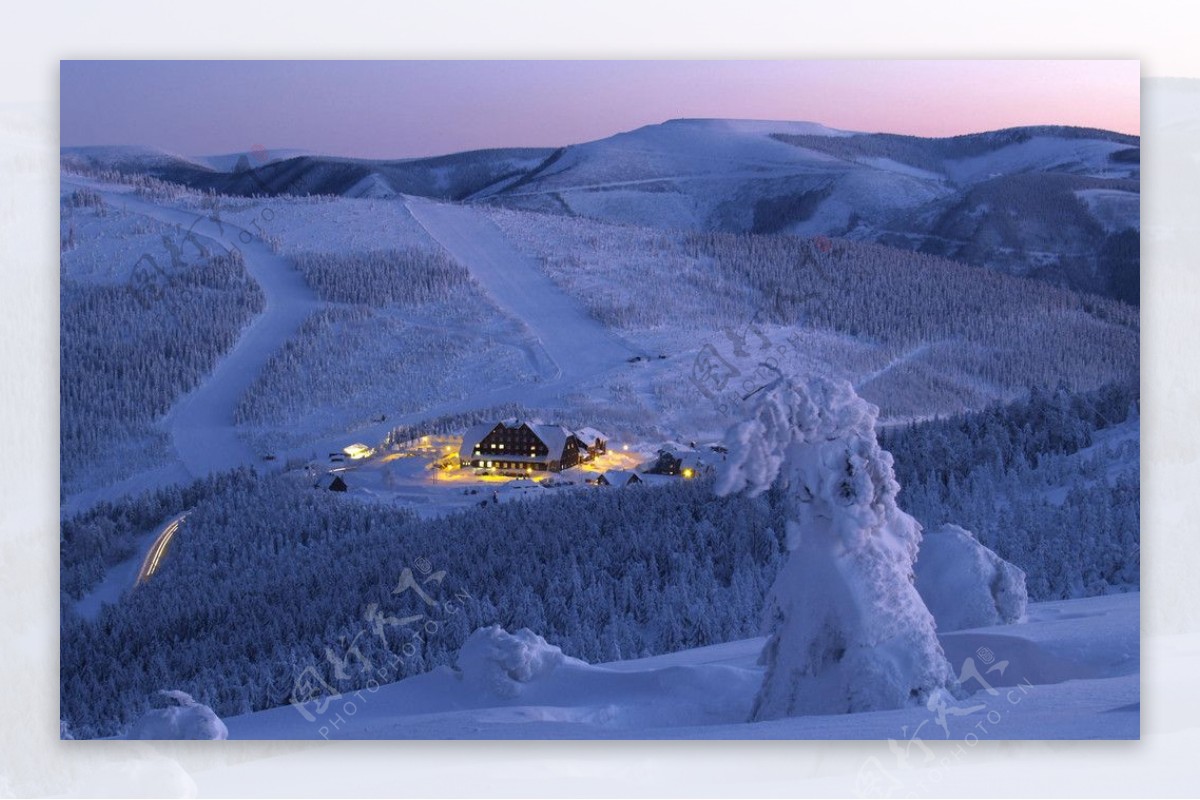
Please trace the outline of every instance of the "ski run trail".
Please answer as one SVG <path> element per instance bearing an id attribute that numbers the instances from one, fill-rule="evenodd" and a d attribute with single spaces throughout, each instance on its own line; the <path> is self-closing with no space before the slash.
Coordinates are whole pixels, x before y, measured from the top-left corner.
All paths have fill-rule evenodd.
<path id="1" fill-rule="evenodd" d="M 409 197 L 405 202 L 414 218 L 445 250 L 468 269 L 472 276 L 502 311 L 524 323 L 558 369 L 560 378 L 567 381 L 588 377 L 610 369 L 638 352 L 591 317 L 580 304 L 557 287 L 532 259 L 518 252 L 496 226 L 480 212 L 468 206 L 435 202 Z"/>
<path id="2" fill-rule="evenodd" d="M 206 379 L 174 404 L 162 421 L 185 474 L 181 476 L 178 465 L 146 471 L 121 482 L 118 486 L 86 492 L 67 498 L 62 510 L 83 510 L 99 499 L 115 499 L 112 491 L 134 492 L 158 487 L 181 477 L 196 478 L 255 461 L 257 456 L 238 435 L 233 418 L 238 401 L 262 371 L 268 361 L 299 329 L 304 320 L 320 306 L 316 297 L 289 259 L 273 254 L 265 243 L 229 222 L 210 219 L 195 212 L 156 205 L 125 192 L 114 192 L 104 184 L 74 178 L 63 181 L 100 192 L 111 205 L 173 225 L 178 225 L 210 241 L 227 252 L 237 249 L 242 253 L 247 272 L 264 293 L 265 309 L 244 328 L 234 346 L 223 355 Z"/>

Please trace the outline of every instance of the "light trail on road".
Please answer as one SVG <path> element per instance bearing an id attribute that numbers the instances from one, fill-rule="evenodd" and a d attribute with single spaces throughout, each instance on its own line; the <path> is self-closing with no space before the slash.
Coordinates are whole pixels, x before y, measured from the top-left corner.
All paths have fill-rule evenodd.
<path id="1" fill-rule="evenodd" d="M 190 512 L 184 512 L 167 523 L 155 539 L 147 553 L 141 567 L 138 572 L 136 580 L 136 585 L 141 585 L 154 575 L 172 539 Z"/>

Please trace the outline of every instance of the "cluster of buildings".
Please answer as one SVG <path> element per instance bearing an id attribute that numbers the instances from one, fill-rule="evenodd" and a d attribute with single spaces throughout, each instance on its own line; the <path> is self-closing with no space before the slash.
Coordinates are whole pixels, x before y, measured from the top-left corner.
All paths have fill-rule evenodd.
<path id="1" fill-rule="evenodd" d="M 607 451 L 608 437 L 596 429 L 588 427 L 573 431 L 562 426 L 529 421 L 510 420 L 478 424 L 465 433 L 459 453 L 460 466 L 509 475 L 531 474 L 537 472 L 558 472 L 592 460 Z M 657 458 L 644 473 L 691 478 L 710 472 L 712 459 L 692 446 L 673 445 L 659 450 Z M 625 486 L 644 482 L 639 474 L 630 470 L 611 470 L 600 475 L 595 482 L 600 485 Z M 707 449 L 720 453 L 724 448 L 713 446 Z"/>
<path id="2" fill-rule="evenodd" d="M 558 424 L 548 424 L 536 421 L 510 419 L 478 424 L 467 430 L 462 439 L 455 465 L 453 450 L 437 466 L 444 469 L 456 467 L 515 477 L 526 477 L 538 473 L 560 472 L 594 460 L 608 451 L 608 437 L 597 429 L 588 427 L 573 430 Z M 648 475 L 675 476 L 688 479 L 711 473 L 714 453 L 722 453 L 724 448 L 714 444 L 698 450 L 694 443 L 689 446 L 670 444 L 659 450 L 656 459 L 639 472 L 628 469 L 611 469 L 586 482 L 604 486 L 624 487 L 643 483 Z M 340 456 L 353 460 L 368 458 L 375 452 L 365 445 L 355 444 L 346 448 Z M 347 486 L 343 476 L 330 474 L 317 483 L 321 486 L 334 491 L 346 491 Z"/>

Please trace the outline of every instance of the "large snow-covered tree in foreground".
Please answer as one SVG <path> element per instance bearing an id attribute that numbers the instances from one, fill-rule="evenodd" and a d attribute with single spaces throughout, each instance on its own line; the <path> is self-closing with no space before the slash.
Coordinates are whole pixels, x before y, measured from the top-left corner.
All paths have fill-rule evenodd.
<path id="1" fill-rule="evenodd" d="M 799 715 L 849 713 L 924 704 L 936 693 L 956 690 L 956 681 L 935 634 L 935 623 L 913 584 L 913 566 L 921 539 L 920 523 L 897 507 L 892 458 L 877 442 L 875 428 L 878 409 L 858 396 L 848 383 L 815 378 L 801 385 L 781 376 L 755 396 L 751 416 L 728 432 L 729 454 L 715 489 L 720 496 L 743 490 L 754 496 L 777 484 L 786 504 L 788 558 L 769 593 L 764 621 L 770 635 L 760 660 L 768 669 L 752 712 L 752 721 Z"/>

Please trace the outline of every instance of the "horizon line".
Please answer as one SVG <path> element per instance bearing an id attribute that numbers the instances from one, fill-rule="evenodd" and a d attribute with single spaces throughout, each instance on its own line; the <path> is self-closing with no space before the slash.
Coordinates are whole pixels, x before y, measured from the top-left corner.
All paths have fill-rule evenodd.
<path id="1" fill-rule="evenodd" d="M 819 126 L 833 132 L 857 136 L 897 136 L 917 139 L 940 140 L 983 135 L 1030 128 L 1062 128 L 1097 131 L 1140 139 L 1140 129 L 1137 133 L 1115 129 L 1058 122 L 1042 122 L 966 131 L 944 135 L 928 136 L 891 130 L 856 130 L 833 127 L 811 119 L 783 119 L 740 117 L 671 117 L 657 122 L 652 122 L 621 130 L 602 137 L 569 142 L 564 144 L 516 144 L 469 148 L 422 155 L 400 156 L 359 156 L 317 151 L 302 147 L 266 145 L 256 142 L 246 149 L 221 152 L 195 153 L 183 153 L 155 144 L 124 142 L 114 142 L 66 145 L 60 143 L 60 152 L 70 149 L 141 148 L 180 158 L 215 158 L 246 154 L 261 148 L 266 151 L 298 151 L 296 157 L 312 157 L 337 158 L 358 161 L 412 161 L 442 158 L 463 154 L 504 150 L 555 150 L 602 141 L 624 134 L 677 122 L 741 122 L 775 124 L 803 124 Z"/>

